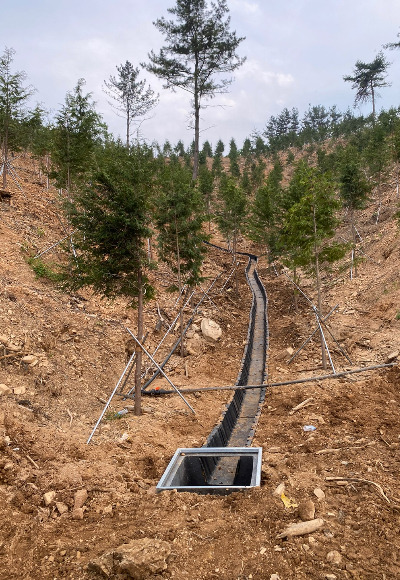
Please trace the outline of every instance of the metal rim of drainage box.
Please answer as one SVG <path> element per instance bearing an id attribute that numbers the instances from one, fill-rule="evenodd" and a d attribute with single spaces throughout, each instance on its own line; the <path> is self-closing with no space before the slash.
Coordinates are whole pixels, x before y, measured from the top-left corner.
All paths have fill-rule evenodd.
<path id="1" fill-rule="evenodd" d="M 260 485 L 261 473 L 262 448 L 248 447 L 217 447 L 211 448 L 204 447 L 200 448 L 178 448 L 156 487 L 157 491 L 173 490 L 198 493 L 229 493 L 235 491 L 245 490 Z M 230 462 L 235 472 L 229 482 L 222 481 L 215 483 L 218 478 L 217 474 L 220 462 L 225 463 Z"/>

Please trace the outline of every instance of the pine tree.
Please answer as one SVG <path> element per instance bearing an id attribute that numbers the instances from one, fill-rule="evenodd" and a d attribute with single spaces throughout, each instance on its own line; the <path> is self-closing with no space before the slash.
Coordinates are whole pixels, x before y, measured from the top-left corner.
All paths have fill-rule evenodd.
<path id="1" fill-rule="evenodd" d="M 58 187 L 69 189 L 90 170 L 94 162 L 94 155 L 97 145 L 105 133 L 105 127 L 95 109 L 95 104 L 91 99 L 91 93 L 83 94 L 83 88 L 85 83 L 84 79 L 80 79 L 72 92 L 68 92 L 65 99 L 65 103 L 57 115 L 52 148 L 52 166 L 50 177 L 54 178 Z"/>
<path id="2" fill-rule="evenodd" d="M 361 166 L 361 160 L 359 154 L 354 146 L 350 145 L 343 151 L 339 164 L 339 174 L 338 178 L 340 195 L 343 201 L 343 205 L 349 210 L 352 244 L 352 254 L 354 259 L 355 269 L 355 275 L 357 275 L 356 246 L 356 240 L 355 211 L 364 207 L 367 200 L 367 196 L 371 189 L 371 185 L 367 180 L 364 172 Z"/>
<path id="3" fill-rule="evenodd" d="M 233 177 L 238 178 L 239 178 L 241 174 L 239 165 L 238 161 L 239 157 L 239 154 L 236 143 L 234 138 L 232 138 L 230 142 L 230 149 L 228 155 L 230 163 L 230 172 Z"/>
<path id="4" fill-rule="evenodd" d="M 224 151 L 225 147 L 223 142 L 221 141 L 223 140 L 218 140 L 214 153 L 214 156 L 212 166 L 212 171 L 214 175 L 215 176 L 219 176 L 221 173 L 223 169 L 222 164 L 222 155 Z"/>
<path id="5" fill-rule="evenodd" d="M 117 76 L 111 75 L 108 81 L 104 81 L 105 88 L 104 92 L 113 100 L 109 102 L 116 112 L 126 120 L 126 146 L 129 147 L 131 134 L 132 132 L 131 127 L 134 122 L 138 123 L 142 122 L 144 117 L 158 104 L 159 96 L 152 90 L 150 86 L 146 86 L 146 79 L 140 80 L 138 79 L 140 72 L 139 67 L 136 68 L 127 60 L 124 65 L 116 66 L 118 72 Z"/>
<path id="6" fill-rule="evenodd" d="M 355 104 L 372 101 L 372 114 L 374 119 L 376 112 L 375 101 L 377 96 L 376 89 L 390 85 L 386 82 L 387 70 L 390 64 L 386 59 L 381 51 L 371 63 L 364 63 L 361 61 L 357 61 L 352 75 L 347 75 L 343 77 L 344 81 L 353 83 L 352 88 L 356 90 Z"/>
<path id="7" fill-rule="evenodd" d="M 281 184 L 283 175 L 283 167 L 278 159 L 273 168 L 268 175 L 265 183 L 257 189 L 251 209 L 251 215 L 249 233 L 251 239 L 260 244 L 265 245 L 273 245 L 273 231 L 277 216 L 278 207 L 282 196 L 282 188 Z"/>
<path id="8" fill-rule="evenodd" d="M 6 48 L 3 54 L 0 58 L 0 117 L 2 141 L 3 165 L 2 163 L 3 183 L 3 189 L 7 188 L 8 159 L 9 153 L 9 148 L 12 143 L 13 130 L 23 117 L 24 110 L 23 106 L 35 90 L 29 86 L 24 88 L 23 84 L 26 79 L 26 74 L 24 71 L 12 72 L 12 64 L 15 54 L 15 50 L 11 48 Z"/>
<path id="9" fill-rule="evenodd" d="M 182 140 L 179 140 L 175 147 L 174 146 L 174 151 L 178 157 L 184 157 L 185 155 L 185 149 Z"/>
<path id="10" fill-rule="evenodd" d="M 236 261 L 237 241 L 239 234 L 244 232 L 246 227 L 247 203 L 246 197 L 240 186 L 234 178 L 223 175 L 220 184 L 218 193 L 219 201 L 217 208 L 216 217 L 217 223 L 222 234 L 226 236 L 228 242 L 232 242 L 233 263 Z"/>
<path id="11" fill-rule="evenodd" d="M 128 149 L 120 143 L 111 142 L 99 153 L 97 167 L 92 169 L 89 177 L 76 191 L 73 203 L 66 202 L 67 215 L 75 231 L 74 236 L 76 255 L 70 261 L 65 282 L 66 287 L 75 290 L 89 285 L 96 294 L 110 299 L 120 296 L 128 298 L 130 307 L 137 308 L 137 336 L 140 341 L 143 336 L 143 302 L 153 297 L 154 292 L 146 274 L 152 266 L 146 251 L 146 240 L 151 237 L 152 200 L 155 184 L 155 165 L 151 150 L 139 145 Z M 142 350 L 138 347 L 136 353 L 135 390 L 135 414 L 141 415 L 141 372 Z"/>
<path id="12" fill-rule="evenodd" d="M 376 188 L 377 196 L 379 205 L 377 213 L 376 224 L 379 220 L 379 216 L 382 200 L 382 179 L 384 176 L 384 171 L 390 160 L 389 142 L 387 138 L 386 131 L 381 123 L 376 123 L 373 127 L 366 132 L 367 144 L 363 152 L 364 159 L 366 160 L 370 176 Z"/>
<path id="13" fill-rule="evenodd" d="M 185 286 L 192 287 L 196 286 L 202 281 L 201 268 L 206 251 L 206 247 L 203 241 L 206 237 L 201 230 L 205 220 L 204 203 L 200 192 L 193 181 L 191 171 L 185 166 L 176 161 L 165 164 L 161 172 L 160 186 L 162 190 L 156 200 L 155 224 L 158 232 L 157 239 L 160 259 L 169 265 L 176 276 L 176 283 L 169 287 L 171 291 L 178 290 L 180 294 Z M 181 355 L 184 356 L 183 325 L 183 302 L 181 302 L 180 317 L 181 339 Z"/>
<path id="14" fill-rule="evenodd" d="M 203 197 L 207 212 L 207 217 L 209 224 L 209 232 L 211 229 L 211 208 L 213 200 L 214 182 L 214 176 L 213 172 L 208 169 L 207 164 L 199 167 L 198 187 Z"/>
<path id="15" fill-rule="evenodd" d="M 326 263 L 331 263 L 343 257 L 345 250 L 344 245 L 331 241 L 338 221 L 336 215 L 340 205 L 335 195 L 334 182 L 327 173 L 321 173 L 315 168 L 309 166 L 303 160 L 298 166 L 290 184 L 292 189 L 291 194 L 292 203 L 282 219 L 279 244 L 281 254 L 285 263 L 292 268 L 305 267 L 313 274 L 316 284 L 318 313 L 322 317 L 321 264 Z M 326 355 L 323 337 L 321 332 L 321 347 L 323 368 L 326 368 Z"/>
<path id="16" fill-rule="evenodd" d="M 203 144 L 202 151 L 203 154 L 206 159 L 208 157 L 211 158 L 213 157 L 213 153 L 211 145 L 207 139 Z"/>
<path id="17" fill-rule="evenodd" d="M 232 79 L 216 77 L 236 70 L 246 60 L 236 55 L 236 50 L 244 38 L 237 37 L 235 32 L 230 31 L 230 20 L 226 0 L 216 0 L 209 5 L 205 0 L 176 0 L 176 6 L 167 10 L 175 18 L 169 21 L 163 17 L 154 23 L 157 28 L 165 37 L 165 45 L 157 55 L 153 51 L 149 54 L 150 64 L 145 65 L 148 70 L 165 81 L 165 88 L 175 89 L 180 88 L 190 93 L 193 97 L 194 133 L 194 150 L 193 179 L 197 179 L 198 167 L 200 123 L 200 113 L 204 100 L 213 98 L 217 94 L 226 92 Z"/>

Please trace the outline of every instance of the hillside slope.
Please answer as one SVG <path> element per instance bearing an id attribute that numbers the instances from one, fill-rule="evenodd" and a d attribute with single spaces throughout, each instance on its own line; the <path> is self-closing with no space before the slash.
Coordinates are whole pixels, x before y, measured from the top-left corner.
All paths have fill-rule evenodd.
<path id="1" fill-rule="evenodd" d="M 263 486 L 247 493 L 219 497 L 165 492 L 156 496 L 155 487 L 177 446 L 201 447 L 230 397 L 226 391 L 193 394 L 186 397 L 197 413 L 193 415 L 178 396 L 144 399 L 144 415 L 139 418 L 130 413 L 116 420 L 114 413 L 125 405 L 118 396 L 89 446 L 85 443 L 126 363 L 127 326 L 134 331 L 135 316 L 122 299 L 111 303 L 84 292 L 74 295 L 60 293 L 49 280 L 36 277 L 26 258 L 49 247 L 66 235 L 55 206 L 56 192 L 45 190 L 29 157 L 20 157 L 14 162 L 23 192 L 13 186 L 11 205 L 0 201 L 0 382 L 11 391 L 0 396 L 0 578 L 124 578 L 104 555 L 131 541 L 149 539 L 140 546 L 150 562 L 124 576 L 138 578 L 265 579 L 276 573 L 282 579 L 360 578 L 364 579 L 400 577 L 397 533 L 400 503 L 399 462 L 400 423 L 397 367 L 333 380 L 270 388 L 253 445 L 263 446 Z M 333 344 L 334 364 L 340 370 L 384 363 L 400 350 L 399 238 L 395 221 L 396 202 L 394 187 L 388 187 L 377 225 L 375 201 L 359 215 L 358 225 L 365 255 L 357 277 L 351 280 L 346 263 L 325 278 L 325 312 L 339 304 L 329 323 L 332 332 L 351 357 L 352 367 Z M 240 269 L 240 297 L 236 297 L 232 288 L 212 295 L 213 303 L 205 301 L 194 321 L 198 327 L 202 317 L 210 317 L 222 326 L 222 338 L 214 345 L 192 336 L 188 357 L 173 356 L 166 369 L 177 386 L 234 385 L 246 337 L 251 296 L 245 282 L 243 260 Z M 269 383 L 322 374 L 318 341 L 310 342 L 290 366 L 288 348 L 296 350 L 314 329 L 313 313 L 305 300 L 300 300 L 298 315 L 294 312 L 292 287 L 285 274 L 273 271 L 261 258 L 258 270 L 268 293 L 270 333 Z M 313 534 L 284 541 L 275 537 L 290 522 L 299 521 L 298 507 L 287 507 L 272 491 L 283 482 L 286 496 L 298 504 L 311 499 L 324 526 Z M 205 265 L 205 288 L 221 272 L 220 288 L 231 272 L 230 256 L 212 249 Z M 161 269 L 155 273 L 159 309 L 173 319 L 175 298 L 164 291 L 169 273 Z M 147 345 L 155 349 L 164 332 L 157 329 L 157 303 L 151 303 L 146 312 Z M 73 510 L 78 490 L 87 490 L 83 510 Z M 313 298 L 311 281 L 303 278 L 302 289 Z M 57 247 L 46 255 L 46 263 L 58 260 Z M 311 397 L 310 405 L 291 413 L 293 407 Z M 177 336 L 169 337 L 160 361 Z M 317 427 L 313 433 L 303 432 L 305 424 Z M 345 225 L 339 235 L 349 236 Z"/>

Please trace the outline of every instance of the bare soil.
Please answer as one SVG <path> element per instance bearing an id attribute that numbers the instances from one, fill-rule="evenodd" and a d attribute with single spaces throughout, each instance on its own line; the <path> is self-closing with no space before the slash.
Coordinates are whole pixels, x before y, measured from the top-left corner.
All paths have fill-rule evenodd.
<path id="1" fill-rule="evenodd" d="M 14 162 L 23 192 L 10 184 L 13 199 L 0 201 L 0 382 L 12 391 L 0 396 L 0 579 L 92 579 L 105 577 L 88 569 L 88 564 L 123 544 L 142 538 L 164 541 L 171 547 L 165 570 L 147 574 L 146 578 L 264 580 L 276 573 L 281 580 L 359 579 L 366 580 L 400 578 L 399 537 L 400 498 L 399 467 L 400 421 L 399 369 L 381 370 L 336 379 L 269 388 L 253 445 L 263 447 L 262 487 L 226 496 L 201 496 L 193 493 L 155 492 L 156 485 L 177 447 L 201 447 L 232 395 L 225 391 L 186 395 L 196 412 L 194 416 L 178 396 L 145 398 L 142 417 L 129 413 L 117 419 L 114 414 L 127 404 L 117 395 L 90 446 L 87 440 L 126 363 L 126 347 L 129 337 L 125 327 L 135 330 L 135 314 L 122 299 L 111 303 L 85 292 L 74 295 L 59 292 L 51 282 L 36 276 L 26 260 L 66 235 L 55 206 L 56 191 L 45 189 L 30 157 L 18 157 Z M 356 277 L 350 280 L 348 263 L 344 262 L 324 277 L 324 314 L 339 304 L 329 321 L 329 328 L 354 364 L 345 359 L 332 339 L 329 343 L 336 371 L 396 361 L 400 346 L 399 234 L 394 216 L 396 209 L 395 188 L 387 185 L 377 225 L 375 200 L 357 216 L 364 254 Z M 166 369 L 176 386 L 201 387 L 235 384 L 247 334 L 251 296 L 244 279 L 244 260 L 240 265 L 239 297 L 232 286 L 204 301 L 194 321 L 198 327 L 202 317 L 212 318 L 222 327 L 222 339 L 212 344 L 202 341 L 184 359 L 174 354 Z M 284 274 L 269 267 L 263 257 L 258 268 L 269 298 L 269 383 L 322 375 L 319 341 L 315 337 L 289 365 L 289 348 L 295 351 L 316 327 L 312 311 L 305 298 L 299 298 L 299 312 L 295 313 L 292 284 Z M 299 506 L 309 499 L 315 504 L 315 517 L 324 519 L 322 527 L 314 533 L 283 540 L 276 537 L 288 524 L 299 522 Z M 219 289 L 231 271 L 231 256 L 211 249 L 205 267 L 205 289 L 220 272 Z M 165 292 L 170 273 L 162 269 L 154 274 L 159 308 L 173 319 L 175 298 Z M 146 307 L 147 346 L 154 350 L 165 331 L 157 329 L 157 306 L 155 301 Z M 79 520 L 73 510 L 75 493 L 84 488 L 89 493 Z M 177 329 L 167 340 L 157 359 L 161 361 L 179 334 Z M 58 246 L 42 258 L 49 264 L 63 258 Z M 300 287 L 313 300 L 312 281 L 303 275 Z M 280 483 L 285 483 L 284 497 L 272 494 Z M 291 413 L 292 409 L 307 398 L 310 405 Z M 47 507 L 43 494 L 53 491 L 55 495 Z M 241 248 L 258 252 L 243 239 Z M 153 386 L 166 387 L 166 382 L 158 378 Z M 307 424 L 316 427 L 311 433 L 302 430 Z M 348 225 L 339 234 L 348 238 Z"/>

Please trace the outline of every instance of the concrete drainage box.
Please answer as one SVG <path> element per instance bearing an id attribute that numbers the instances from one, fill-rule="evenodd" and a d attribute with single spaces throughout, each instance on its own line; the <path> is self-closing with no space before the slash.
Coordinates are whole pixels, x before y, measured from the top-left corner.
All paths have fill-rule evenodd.
<path id="1" fill-rule="evenodd" d="M 261 473 L 262 448 L 204 447 L 202 448 L 178 448 L 174 455 L 157 486 L 157 491 L 172 490 L 197 493 L 223 494 L 243 490 L 260 485 Z"/>

